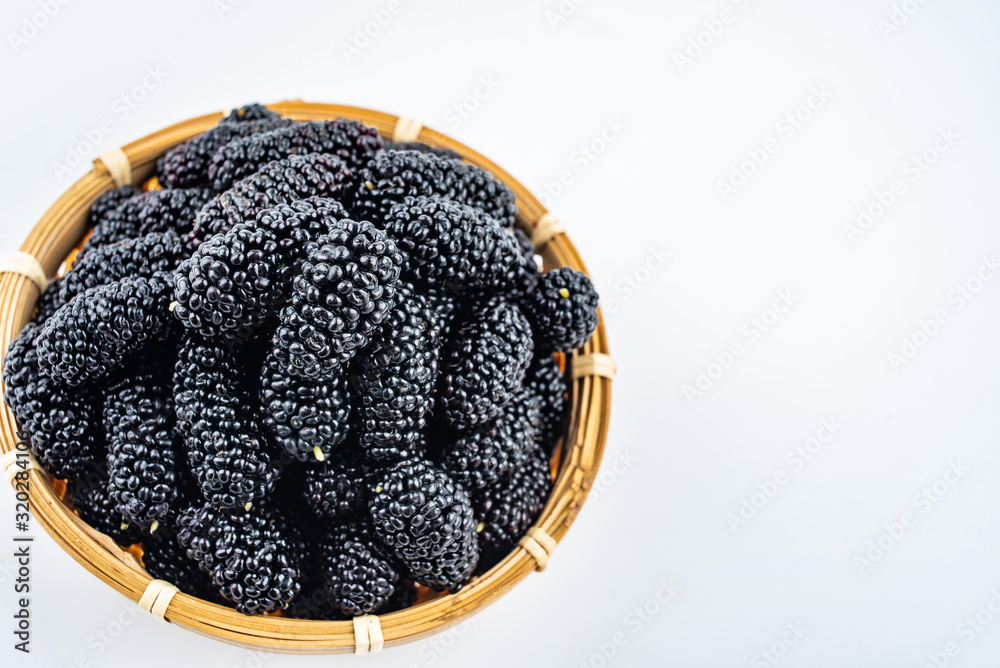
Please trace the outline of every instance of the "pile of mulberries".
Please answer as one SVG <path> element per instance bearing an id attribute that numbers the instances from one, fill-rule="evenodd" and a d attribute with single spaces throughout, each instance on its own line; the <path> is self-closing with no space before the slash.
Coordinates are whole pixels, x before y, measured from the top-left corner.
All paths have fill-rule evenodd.
<path id="1" fill-rule="evenodd" d="M 458 154 L 417 143 L 390 144 L 375 129 L 347 119 L 294 123 L 255 103 L 235 110 L 216 127 L 166 152 L 146 188 L 122 187 L 98 196 L 87 219 L 93 230 L 66 272 L 43 294 L 35 317 L 11 344 L 3 361 L 4 397 L 39 463 L 67 485 L 64 501 L 80 518 L 121 545 L 139 547 L 149 575 L 175 582 L 185 593 L 250 614 L 280 613 L 295 618 L 342 619 L 408 608 L 429 590 L 455 592 L 505 558 L 540 515 L 552 489 L 551 458 L 557 454 L 569 405 L 564 356 L 585 343 L 598 325 L 597 294 L 584 274 L 565 268 L 542 272 L 528 237 L 516 226 L 515 195 L 491 174 L 462 160 Z"/>
<path id="2" fill-rule="evenodd" d="M 79 253 L 81 258 L 98 248 L 117 242 L 155 232 L 171 232 L 177 234 L 187 234 L 192 229 L 195 214 L 216 195 L 213 191 L 203 188 L 149 191 L 129 197 L 114 209 L 103 214 L 95 225 Z"/>

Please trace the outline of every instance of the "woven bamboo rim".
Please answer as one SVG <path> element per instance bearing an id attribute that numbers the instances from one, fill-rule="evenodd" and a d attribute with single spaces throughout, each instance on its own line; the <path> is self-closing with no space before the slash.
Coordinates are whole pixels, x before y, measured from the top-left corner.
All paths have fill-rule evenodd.
<path id="1" fill-rule="evenodd" d="M 32 518 L 74 559 L 120 593 L 162 618 L 204 635 L 247 648 L 302 654 L 367 653 L 430 636 L 462 621 L 489 605 L 546 562 L 577 516 L 595 479 L 605 445 L 610 417 L 611 379 L 604 365 L 594 373 L 573 375 L 570 393 L 570 417 L 553 491 L 538 521 L 520 545 L 500 563 L 455 594 L 442 596 L 404 610 L 355 622 L 310 621 L 271 616 L 248 616 L 170 589 L 169 584 L 154 580 L 143 570 L 137 558 L 82 522 L 59 498 L 47 473 L 37 468 L 29 469 Z M 155 132 L 95 159 L 94 168 L 59 197 L 29 233 L 19 252 L 34 257 L 46 276 L 52 276 L 85 233 L 87 211 L 95 199 L 127 174 L 127 181 L 137 186 L 154 173 L 156 159 L 171 147 L 217 124 L 225 115 L 217 112 L 193 118 Z M 450 137 L 410 119 L 358 107 L 304 102 L 298 99 L 269 105 L 275 111 L 294 120 L 352 118 L 377 128 L 384 138 L 403 137 L 458 152 L 467 161 L 490 171 L 516 194 L 519 225 L 532 236 L 542 220 L 546 232 L 539 251 L 548 267 L 567 266 L 586 272 L 584 263 L 560 225 L 554 230 L 546 221 L 554 220 L 532 193 L 493 162 Z M 5 350 L 32 315 L 39 293 L 38 276 L 5 266 L 0 268 L 0 350 Z M 6 404 L 0 411 L 0 455 L 16 449 L 18 425 Z M 572 356 L 577 360 L 609 354 L 602 318 L 593 337 Z"/>

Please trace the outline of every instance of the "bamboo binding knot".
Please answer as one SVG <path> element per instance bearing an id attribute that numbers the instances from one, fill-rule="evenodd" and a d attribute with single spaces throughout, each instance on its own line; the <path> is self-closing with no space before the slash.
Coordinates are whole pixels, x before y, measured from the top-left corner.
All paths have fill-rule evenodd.
<path id="1" fill-rule="evenodd" d="M 164 580 L 157 579 L 153 579 L 147 586 L 138 604 L 145 611 L 164 621 L 169 621 L 165 619 L 165 614 L 175 594 L 179 591 L 177 587 L 171 583 Z"/>
<path id="2" fill-rule="evenodd" d="M 533 226 L 531 232 L 531 240 L 536 249 L 540 250 L 557 235 L 565 232 L 565 228 L 561 222 L 550 212 L 545 212 Z"/>
<path id="3" fill-rule="evenodd" d="M 612 379 L 616 373 L 616 365 L 613 359 L 609 355 L 602 353 L 591 353 L 578 356 L 574 356 L 572 362 L 572 378 L 577 379 L 586 376 L 597 376 Z"/>
<path id="4" fill-rule="evenodd" d="M 124 151 L 120 148 L 116 147 L 108 150 L 98 156 L 95 160 L 95 164 L 99 162 L 104 166 L 118 188 L 126 185 L 131 184 L 132 176 L 132 170 L 130 162 Z"/>
<path id="5" fill-rule="evenodd" d="M 27 464 L 22 466 L 21 461 L 26 458 L 22 456 L 20 452 L 16 450 L 11 450 L 0 456 L 0 465 L 3 469 L 9 483 L 13 485 L 16 477 L 19 473 L 33 469 L 43 471 L 33 454 L 27 452 Z"/>
<path id="6" fill-rule="evenodd" d="M 4 264 L 0 269 L 0 273 L 14 273 L 27 277 L 38 289 L 40 293 L 44 292 L 49 283 L 47 275 L 37 258 L 30 254 L 22 251 L 16 251 Z"/>
<path id="7" fill-rule="evenodd" d="M 397 121 L 393 131 L 392 141 L 397 143 L 418 141 L 419 134 L 423 128 L 423 123 L 408 117 L 400 116 Z"/>
<path id="8" fill-rule="evenodd" d="M 519 541 L 519 545 L 529 553 L 536 563 L 536 571 L 543 572 L 547 565 L 549 559 L 557 546 L 557 542 L 543 530 L 537 527 L 531 527 Z"/>
<path id="9" fill-rule="evenodd" d="M 379 619 L 376 615 L 365 614 L 353 618 L 353 622 L 355 634 L 355 655 L 368 654 L 373 654 L 381 652 L 384 646 L 384 640 Z"/>

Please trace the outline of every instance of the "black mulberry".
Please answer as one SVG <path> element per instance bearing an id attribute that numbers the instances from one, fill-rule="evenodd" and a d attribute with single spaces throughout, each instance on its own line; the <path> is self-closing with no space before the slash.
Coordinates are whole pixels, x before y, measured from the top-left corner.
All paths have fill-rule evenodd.
<path id="1" fill-rule="evenodd" d="M 233 123 L 243 123 L 252 121 L 267 120 L 276 120 L 281 118 L 279 114 L 258 103 L 251 103 L 231 111 L 221 122 L 222 124 Z"/>
<path id="2" fill-rule="evenodd" d="M 439 338 L 443 341 L 448 340 L 451 331 L 457 317 L 461 315 L 463 304 L 459 301 L 459 296 L 447 288 L 425 287 L 423 291 L 431 308 L 438 314 Z"/>
<path id="3" fill-rule="evenodd" d="M 404 275 L 415 283 L 430 286 L 444 286 L 455 294 L 474 297 L 480 294 L 511 290 L 522 283 L 521 274 L 528 271 L 525 259 L 511 230 L 476 208 L 433 195 L 408 198 L 390 208 L 385 221 L 386 232 L 397 244 L 404 257 Z"/>
<path id="4" fill-rule="evenodd" d="M 402 580 L 395 585 L 393 594 L 384 606 L 379 610 L 379 614 L 386 614 L 408 608 L 414 606 L 417 602 L 419 594 L 415 584 L 412 580 L 407 578 L 402 574 Z"/>
<path id="5" fill-rule="evenodd" d="M 290 119 L 263 117 L 239 122 L 228 122 L 224 121 L 217 126 L 171 149 L 159 159 L 157 167 L 158 180 L 166 188 L 185 188 L 207 186 L 209 182 L 208 169 L 212 156 L 221 148 L 230 142 L 256 134 L 292 124 Z"/>
<path id="6" fill-rule="evenodd" d="M 370 223 L 343 219 L 332 223 L 329 233 L 306 246 L 306 259 L 294 281 L 290 303 L 280 312 L 281 323 L 275 335 L 275 345 L 286 351 L 290 367 L 289 374 L 315 378 L 332 373 L 369 343 L 372 334 L 385 318 L 391 306 L 400 269 L 401 257 L 394 243 Z"/>
<path id="7" fill-rule="evenodd" d="M 104 420 L 108 441 L 108 467 L 110 496 L 117 510 L 132 524 L 155 531 L 177 497 L 176 449 L 173 436 L 175 419 L 168 389 L 159 372 L 146 370 L 111 384 L 105 394 Z M 142 365 L 148 369 L 157 363 L 150 358 Z"/>
<path id="8" fill-rule="evenodd" d="M 161 190 L 146 192 L 128 199 L 116 209 L 105 216 L 103 221 L 95 227 L 78 254 L 78 258 L 84 257 L 96 248 L 155 232 L 173 232 L 179 235 L 187 235 L 191 230 L 197 211 L 215 195 L 208 189 L 192 188 L 193 189 Z"/>
<path id="9" fill-rule="evenodd" d="M 252 223 L 240 223 L 227 232 L 214 236 L 200 246 L 191 257 L 183 261 L 174 273 L 175 301 L 172 314 L 187 328 L 209 338 L 217 337 L 229 341 L 246 340 L 285 300 L 285 292 L 291 277 L 291 269 L 278 252 L 278 241 L 273 233 Z"/>
<path id="10" fill-rule="evenodd" d="M 260 212 L 256 220 L 257 226 L 273 233 L 278 240 L 280 253 L 285 263 L 291 266 L 295 274 L 299 274 L 308 252 L 308 243 L 336 230 L 340 221 L 346 218 L 346 210 L 338 201 L 321 197 L 311 196 L 303 199 L 292 201 L 287 204 L 280 204 Z"/>
<path id="11" fill-rule="evenodd" d="M 103 462 L 97 465 L 98 451 L 95 435 L 98 431 L 100 413 L 94 400 L 84 392 L 72 390 L 38 371 L 38 359 L 35 343 L 41 328 L 37 323 L 29 322 L 11 344 L 3 361 L 3 381 L 6 388 L 4 398 L 29 440 L 31 451 L 54 477 L 81 481 L 85 478 L 106 477 Z"/>
<path id="12" fill-rule="evenodd" d="M 300 557 L 292 542 L 285 534 L 275 518 L 252 512 L 220 510 L 209 505 L 202 507 L 194 507 L 184 512 L 179 519 L 178 541 L 186 549 L 188 557 L 197 561 L 204 572 L 208 573 L 224 598 L 234 604 L 237 610 L 247 615 L 251 615 L 275 611 L 285 606 L 298 594 L 302 575 Z"/>
<path id="13" fill-rule="evenodd" d="M 365 518 L 334 526 L 322 540 L 320 546 L 323 582 L 331 603 L 345 615 L 351 617 L 378 612 L 388 604 L 400 579 L 399 573 L 393 563 L 383 552 L 385 550 L 374 537 L 370 522 Z"/>
<path id="14" fill-rule="evenodd" d="M 38 324 L 41 325 L 59 309 L 64 303 L 60 297 L 62 278 L 56 278 L 50 282 L 46 289 L 40 296 L 36 305 L 36 312 L 33 320 Z"/>
<path id="15" fill-rule="evenodd" d="M 525 232 L 518 227 L 508 228 L 513 237 L 514 242 L 520 251 L 523 261 L 511 265 L 507 269 L 507 274 L 501 281 L 501 285 L 513 286 L 510 293 L 513 297 L 518 298 L 534 290 L 541 275 L 536 258 L 536 250 L 532 242 Z"/>
<path id="16" fill-rule="evenodd" d="M 457 591 L 471 577 L 479 556 L 476 534 L 476 524 L 468 493 L 448 476 L 426 461 L 416 458 L 395 464 L 374 477 L 370 511 L 377 536 L 404 564 L 415 581 L 437 590 Z"/>
<path id="17" fill-rule="evenodd" d="M 489 172 L 476 166 L 457 160 L 449 160 L 449 169 L 455 172 L 460 183 L 459 198 L 461 202 L 480 209 L 510 229 L 514 226 L 517 212 L 515 195 Z"/>
<path id="18" fill-rule="evenodd" d="M 367 509 L 366 485 L 367 471 L 362 459 L 352 448 L 345 447 L 339 449 L 329 458 L 320 463 L 314 463 L 305 470 L 304 498 L 316 518 L 343 521 L 354 517 Z"/>
<path id="19" fill-rule="evenodd" d="M 552 489 L 552 478 L 548 460 L 540 448 L 534 448 L 523 465 L 506 478 L 492 486 L 476 493 L 474 497 L 475 515 L 479 523 L 479 543 L 482 556 L 478 570 L 482 572 L 496 564 L 508 554 L 540 514 Z"/>
<path id="20" fill-rule="evenodd" d="M 302 590 L 283 610 L 282 616 L 299 619 L 322 620 L 343 620 L 348 619 L 340 610 L 331 603 L 329 595 L 320 577 L 316 575 L 303 578 Z"/>
<path id="21" fill-rule="evenodd" d="M 108 536 L 118 544 L 124 546 L 130 546 L 143 540 L 142 535 L 131 525 L 127 524 L 111 499 L 107 478 L 96 476 L 87 482 L 69 484 L 64 501 L 73 507 L 81 519 L 93 528 Z"/>
<path id="22" fill-rule="evenodd" d="M 240 371 L 233 355 L 223 346 L 200 341 L 195 337 L 187 337 L 181 345 L 174 374 L 174 397 L 176 414 L 191 469 L 205 499 L 216 507 L 249 507 L 269 494 L 273 488 L 278 472 L 250 407 L 252 403 L 240 383 Z"/>
<path id="23" fill-rule="evenodd" d="M 141 350 L 152 341 L 164 338 L 168 331 L 171 286 L 167 275 L 157 274 L 148 278 L 127 278 L 105 285 L 92 288 L 73 298 L 45 322 L 37 342 L 40 370 L 54 380 L 75 387 L 89 380 L 105 377 L 124 364 L 128 356 Z"/>
<path id="24" fill-rule="evenodd" d="M 444 409 L 444 417 L 452 426 L 461 429 L 483 426 L 499 416 L 504 405 L 510 401 L 521 385 L 532 358 L 533 347 L 531 327 L 516 305 L 500 297 L 495 297 L 484 304 L 456 331 L 444 359 L 440 400 Z"/>
<path id="25" fill-rule="evenodd" d="M 457 194 L 453 175 L 447 180 L 439 158 L 424 151 L 388 149 L 378 153 L 359 171 L 357 180 L 358 184 L 352 203 L 355 213 L 359 218 L 376 221 L 383 221 L 393 205 L 401 202 L 408 197 L 436 195 L 453 200 Z"/>
<path id="26" fill-rule="evenodd" d="M 401 283 L 397 287 L 397 303 L 370 346 L 358 357 L 352 382 L 360 431 L 359 441 L 369 461 L 396 461 L 406 458 L 420 448 L 421 434 L 433 404 L 433 389 L 437 378 L 440 352 L 440 317 L 430 306 L 424 296 L 414 291 L 412 287 Z"/>
<path id="27" fill-rule="evenodd" d="M 216 586 L 207 573 L 202 571 L 198 562 L 188 557 L 185 548 L 180 545 L 177 539 L 176 528 L 163 527 L 153 534 L 142 538 L 142 561 L 147 572 L 154 578 L 172 583 L 182 592 L 209 602 L 220 603 L 225 602 Z"/>
<path id="28" fill-rule="evenodd" d="M 570 352 L 586 343 L 598 325 L 597 309 L 599 297 L 588 277 L 582 273 L 567 267 L 561 267 L 545 274 L 539 279 L 537 287 L 521 303 L 536 333 L 540 351 Z"/>
<path id="29" fill-rule="evenodd" d="M 107 218 L 112 213 L 128 200 L 136 196 L 141 195 L 143 191 L 131 185 L 126 185 L 105 192 L 100 195 L 91 206 L 88 218 L 88 222 L 91 227 L 96 227 L 102 224 Z"/>
<path id="30" fill-rule="evenodd" d="M 175 292 L 177 303 L 174 313 L 185 325 L 207 337 L 218 337 L 232 341 L 245 340 L 274 313 L 279 304 L 286 302 L 292 277 L 299 273 L 308 249 L 308 242 L 330 231 L 345 209 L 335 200 L 311 197 L 261 211 L 256 220 L 238 224 L 227 232 L 214 235 L 179 266 L 175 276 Z"/>
<path id="31" fill-rule="evenodd" d="M 172 232 L 157 232 L 132 239 L 128 239 L 96 248 L 73 263 L 72 269 L 65 274 L 59 284 L 56 305 L 60 306 L 90 288 L 114 282 L 129 277 L 150 277 L 158 272 L 172 272 L 187 253 L 183 240 Z"/>
<path id="32" fill-rule="evenodd" d="M 513 226 L 516 214 L 515 196 L 488 172 L 459 160 L 420 151 L 388 149 L 377 154 L 359 171 L 353 205 L 357 216 L 363 219 L 382 220 L 393 205 L 411 196 L 436 195 L 478 208 L 507 228 Z"/>
<path id="33" fill-rule="evenodd" d="M 202 410 L 208 405 L 211 395 L 217 388 L 231 385 L 234 379 L 239 373 L 228 349 L 216 343 L 204 341 L 194 333 L 183 336 L 174 370 L 173 382 L 174 406 L 179 430 L 183 433 L 187 433 L 199 418 Z"/>
<path id="34" fill-rule="evenodd" d="M 504 407 L 499 418 L 476 430 L 460 434 L 453 442 L 444 448 L 443 467 L 457 481 L 470 490 L 481 489 L 496 483 L 522 464 L 535 445 L 542 422 L 539 396 L 523 390 Z"/>
<path id="35" fill-rule="evenodd" d="M 533 360 L 525 379 L 525 389 L 538 397 L 541 403 L 541 426 L 539 430 L 538 441 L 544 452 L 551 454 L 562 436 L 565 419 L 568 413 L 569 405 L 567 396 L 568 388 L 565 376 L 554 356 L 550 354 L 542 353 Z"/>
<path id="36" fill-rule="evenodd" d="M 450 149 L 437 147 L 433 147 L 423 142 L 396 142 L 386 147 L 394 150 L 405 151 L 416 151 L 435 155 L 439 157 L 453 159 L 461 159 L 461 155 Z"/>
<path id="37" fill-rule="evenodd" d="M 275 443 L 291 456 L 300 461 L 323 460 L 330 456 L 332 449 L 345 439 L 348 429 L 349 405 L 346 376 L 331 376 L 313 380 L 300 378 L 286 373 L 289 366 L 281 348 L 273 348 L 265 360 L 261 381 L 260 401 L 264 412 L 264 424 Z"/>
<path id="38" fill-rule="evenodd" d="M 366 163 L 384 144 L 376 129 L 348 119 L 338 119 L 325 121 L 309 121 L 246 137 L 223 146 L 214 155 L 208 169 L 208 177 L 217 191 L 222 191 L 241 178 L 257 171 L 269 162 L 282 159 L 294 154 L 315 153 L 333 154 L 350 166 Z"/>
<path id="39" fill-rule="evenodd" d="M 196 245 L 218 233 L 227 231 L 239 222 L 252 222 L 262 210 L 314 196 L 337 199 L 351 179 L 352 174 L 343 161 L 336 157 L 322 154 L 313 153 L 304 155 L 293 155 L 281 160 L 266 164 L 258 171 L 238 181 L 231 187 L 206 204 L 197 214 L 192 232 L 193 242 Z M 348 216 L 341 206 L 336 215 L 341 218 Z"/>

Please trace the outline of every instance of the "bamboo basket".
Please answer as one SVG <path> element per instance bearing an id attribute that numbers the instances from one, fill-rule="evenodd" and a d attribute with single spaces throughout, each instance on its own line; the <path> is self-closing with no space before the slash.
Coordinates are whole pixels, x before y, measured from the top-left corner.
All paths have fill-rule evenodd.
<path id="1" fill-rule="evenodd" d="M 216 639 L 248 648 L 300 654 L 367 653 L 424 638 L 461 622 L 499 598 L 535 570 L 543 570 L 552 551 L 576 518 L 594 481 L 604 449 L 609 421 L 613 369 L 602 319 L 590 341 L 566 359 L 570 372 L 570 415 L 552 493 L 539 519 L 514 551 L 488 572 L 475 578 L 458 593 L 441 596 L 401 611 L 347 621 L 312 621 L 264 615 L 251 617 L 176 591 L 171 585 L 151 578 L 133 552 L 119 546 L 81 521 L 60 499 L 60 483 L 38 467 L 27 471 L 32 518 L 73 558 L 114 589 L 162 619 Z M 52 276 L 85 234 L 88 208 L 101 193 L 119 184 L 139 185 L 153 174 L 157 158 L 170 148 L 217 124 L 226 112 L 218 112 L 182 121 L 96 158 L 92 169 L 57 199 L 30 232 L 17 254 L 0 271 L 0 350 L 4 351 L 31 317 L 46 276 Z M 357 107 L 292 101 L 268 105 L 276 112 L 296 120 L 352 118 L 377 128 L 385 139 L 419 141 L 458 152 L 467 161 L 490 171 L 516 193 L 519 223 L 532 238 L 547 267 L 569 266 L 585 272 L 585 265 L 559 223 L 524 186 L 488 159 L 450 137 L 407 118 Z M 10 464 L 18 441 L 18 425 L 6 404 L 0 412 L 0 448 L 9 477 L 19 470 Z"/>

